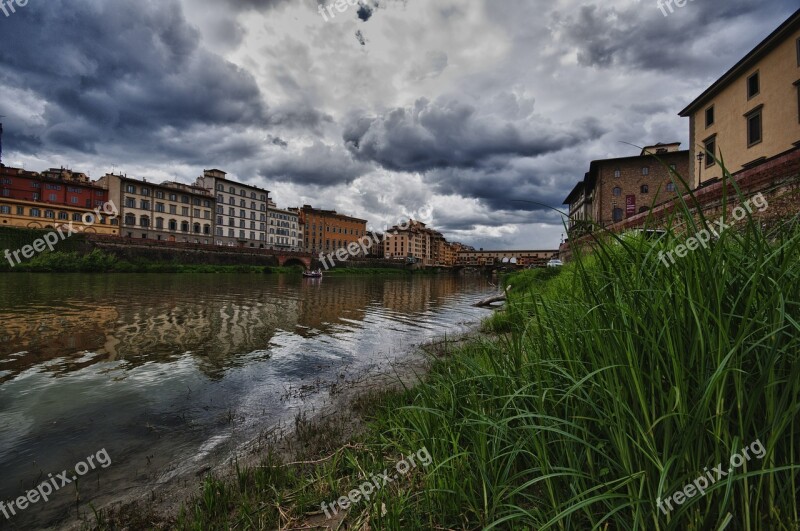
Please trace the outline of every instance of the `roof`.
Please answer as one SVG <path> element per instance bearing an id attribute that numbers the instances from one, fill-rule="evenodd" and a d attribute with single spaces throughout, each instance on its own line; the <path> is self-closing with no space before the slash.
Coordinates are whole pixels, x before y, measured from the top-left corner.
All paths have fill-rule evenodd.
<path id="1" fill-rule="evenodd" d="M 688 117 L 707 101 L 727 86 L 755 63 L 781 43 L 791 34 L 800 27 L 800 9 L 797 9 L 788 19 L 715 82 L 683 110 L 678 114 L 683 117 Z"/>
<path id="2" fill-rule="evenodd" d="M 578 182 L 566 198 L 562 204 L 571 204 L 573 200 L 584 187 L 584 184 L 586 177 L 585 175 L 584 179 Z"/>

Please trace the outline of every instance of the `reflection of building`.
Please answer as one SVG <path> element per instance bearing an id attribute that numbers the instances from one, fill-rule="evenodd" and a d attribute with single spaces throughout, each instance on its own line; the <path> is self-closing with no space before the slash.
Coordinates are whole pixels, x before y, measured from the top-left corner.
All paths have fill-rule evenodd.
<path id="1" fill-rule="evenodd" d="M 130 238 L 210 244 L 213 236 L 213 221 L 214 199 L 209 192 L 201 188 L 176 182 L 157 184 L 120 175 L 108 174 L 97 181 L 108 189 L 110 197 L 119 206 L 121 223 L 121 236 Z"/>
<path id="2" fill-rule="evenodd" d="M 279 249 L 291 251 L 299 251 L 302 240 L 302 235 L 299 230 L 299 212 L 295 209 L 283 210 L 276 207 L 275 203 L 270 200 L 268 204 L 268 247 L 275 249 Z"/>
<path id="3" fill-rule="evenodd" d="M 693 162 L 691 169 L 691 182 L 694 187 L 722 177 L 722 169 L 714 158 L 723 160 L 727 170 L 733 174 L 800 146 L 800 11 L 796 11 L 792 16 L 683 110 L 679 115 L 690 118 L 690 155 Z"/>
<path id="4" fill-rule="evenodd" d="M 605 226 L 647 211 L 654 205 L 660 204 L 672 199 L 685 190 L 678 177 L 688 178 L 690 168 L 689 151 L 679 151 L 679 143 L 646 146 L 638 156 L 593 161 L 584 179 L 570 194 L 565 201 L 575 218 L 570 220 L 570 228 L 585 230 L 592 225 Z"/>
<path id="5" fill-rule="evenodd" d="M 72 172 L 64 169 L 53 169 L 40 173 L 32 172 L 10 167 L 0 166 L 0 225 L 13 227 L 36 228 L 55 228 L 72 223 L 75 228 L 101 234 L 117 234 L 118 230 L 117 226 L 118 220 L 101 214 L 97 220 L 96 208 L 103 213 L 103 206 L 108 202 L 108 193 L 106 189 L 90 182 L 85 174 Z"/>
<path id="6" fill-rule="evenodd" d="M 300 221 L 303 227 L 304 245 L 304 251 L 312 254 L 333 252 L 346 248 L 351 243 L 356 243 L 359 238 L 366 235 L 366 220 L 350 217 L 331 210 L 316 209 L 307 204 L 300 209 Z"/>
<path id="7" fill-rule="evenodd" d="M 204 171 L 204 175 L 196 180 L 196 185 L 214 194 L 216 201 L 216 224 L 214 242 L 218 245 L 266 248 L 267 242 L 267 213 L 270 191 L 252 185 L 244 184 L 227 179 L 224 171 L 212 169 Z"/>

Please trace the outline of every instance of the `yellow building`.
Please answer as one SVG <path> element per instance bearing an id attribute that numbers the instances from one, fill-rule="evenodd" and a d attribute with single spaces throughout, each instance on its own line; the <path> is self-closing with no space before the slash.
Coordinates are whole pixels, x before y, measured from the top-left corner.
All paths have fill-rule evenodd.
<path id="1" fill-rule="evenodd" d="M 722 169 L 717 160 L 722 160 L 727 170 L 732 173 L 751 167 L 800 146 L 800 9 L 682 111 L 679 115 L 690 118 L 690 157 L 692 162 L 692 183 L 694 187 L 722 177 Z"/>
<path id="2" fill-rule="evenodd" d="M 201 187 L 174 182 L 159 184 L 108 173 L 97 182 L 108 189 L 110 199 L 120 207 L 120 235 L 127 238 L 146 239 L 174 242 L 205 244 L 213 244 L 215 198 L 209 191 Z"/>
<path id="3" fill-rule="evenodd" d="M 70 223 L 74 231 L 107 235 L 119 235 L 119 218 L 103 214 L 99 216 L 92 209 L 62 205 L 53 205 L 2 197 L 0 201 L 0 226 L 36 229 L 61 229 L 65 232 Z"/>

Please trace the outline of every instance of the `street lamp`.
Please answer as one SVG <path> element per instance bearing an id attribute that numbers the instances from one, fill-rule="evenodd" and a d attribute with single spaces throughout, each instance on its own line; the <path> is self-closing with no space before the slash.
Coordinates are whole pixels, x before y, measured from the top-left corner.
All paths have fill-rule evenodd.
<path id="1" fill-rule="evenodd" d="M 697 158 L 699 166 L 698 183 L 702 182 L 702 164 L 705 157 L 705 153 L 701 152 L 697 154 Z"/>

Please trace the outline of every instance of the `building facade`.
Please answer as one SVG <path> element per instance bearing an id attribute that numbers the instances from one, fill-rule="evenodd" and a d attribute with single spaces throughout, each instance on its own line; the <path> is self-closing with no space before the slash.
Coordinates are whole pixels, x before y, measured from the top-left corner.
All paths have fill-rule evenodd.
<path id="1" fill-rule="evenodd" d="M 214 224 L 213 216 L 215 203 L 214 197 L 205 189 L 190 185 L 174 182 L 158 184 L 121 175 L 107 174 L 97 182 L 107 188 L 111 199 L 119 206 L 121 223 L 120 236 L 127 238 L 146 239 L 173 242 L 204 244 L 213 244 Z"/>
<path id="2" fill-rule="evenodd" d="M 203 176 L 196 179 L 196 186 L 206 190 L 213 195 L 216 202 L 216 210 L 214 234 L 214 244 L 221 245 L 260 248 L 266 248 L 268 244 L 267 213 L 270 199 L 268 190 L 251 185 L 239 183 L 228 179 L 225 172 L 217 169 L 204 170 Z"/>
<path id="3" fill-rule="evenodd" d="M 314 208 L 309 205 L 304 205 L 299 211 L 303 234 L 303 250 L 314 255 L 321 253 L 326 254 L 347 248 L 350 243 L 357 243 L 359 238 L 366 236 L 367 230 L 367 221 L 365 220 L 340 214 L 333 210 L 323 210 Z"/>
<path id="4" fill-rule="evenodd" d="M 292 251 L 300 251 L 302 242 L 302 234 L 299 222 L 300 215 L 297 209 L 278 209 L 274 202 L 269 201 L 268 208 L 268 247 L 274 249 Z"/>
<path id="5" fill-rule="evenodd" d="M 690 119 L 690 155 L 693 162 L 691 171 L 692 185 L 696 187 L 720 179 L 723 171 L 719 160 L 723 161 L 728 172 L 736 173 L 800 146 L 800 9 L 683 110 L 679 115 Z"/>
<path id="6" fill-rule="evenodd" d="M 638 156 L 593 161 L 580 186 L 575 188 L 564 202 L 569 205 L 570 215 L 576 215 L 576 219 L 570 219 L 570 227 L 584 231 L 591 230 L 596 226 L 603 227 L 647 211 L 654 206 L 673 199 L 688 190 L 680 178 L 687 180 L 690 170 L 689 150 L 679 150 L 680 142 L 645 147 Z"/>
<path id="7" fill-rule="evenodd" d="M 407 224 L 393 227 L 387 230 L 383 240 L 383 254 L 386 259 L 410 261 L 428 267 L 447 267 L 455 265 L 457 249 L 452 243 L 448 242 L 441 233 L 426 226 L 426 224 L 415 220 L 410 220 Z"/>
<path id="8" fill-rule="evenodd" d="M 71 224 L 80 230 L 92 233 L 114 235 L 119 233 L 119 218 L 102 213 L 118 210 L 119 206 L 116 202 L 112 208 L 104 208 L 109 200 L 108 190 L 97 184 L 91 182 L 85 174 L 63 169 L 53 169 L 40 173 L 27 171 L 22 169 L 0 166 L 0 225 L 4 226 L 39 229 L 57 228 Z"/>

